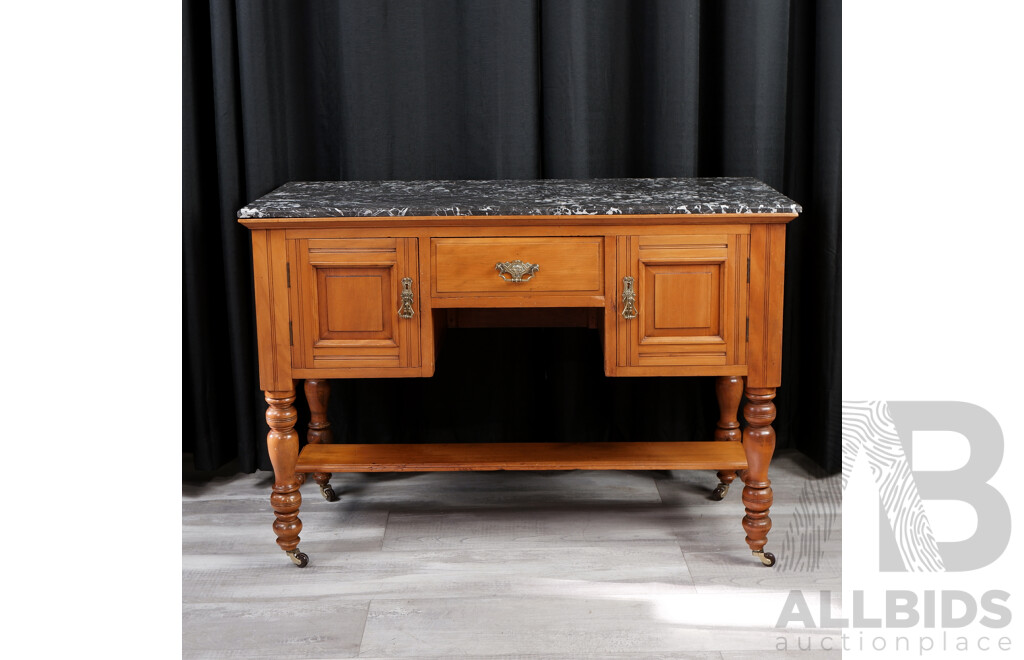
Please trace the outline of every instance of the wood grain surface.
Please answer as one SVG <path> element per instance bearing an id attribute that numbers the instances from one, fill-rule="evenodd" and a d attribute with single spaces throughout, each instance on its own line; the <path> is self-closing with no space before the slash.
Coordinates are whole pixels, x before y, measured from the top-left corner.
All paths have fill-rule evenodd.
<path id="1" fill-rule="evenodd" d="M 588 443 L 380 444 L 307 445 L 298 456 L 297 470 L 301 472 L 359 472 L 535 470 L 601 469 L 606 470 L 719 469 L 743 469 L 747 465 L 743 447 L 739 442 L 586 442 Z"/>

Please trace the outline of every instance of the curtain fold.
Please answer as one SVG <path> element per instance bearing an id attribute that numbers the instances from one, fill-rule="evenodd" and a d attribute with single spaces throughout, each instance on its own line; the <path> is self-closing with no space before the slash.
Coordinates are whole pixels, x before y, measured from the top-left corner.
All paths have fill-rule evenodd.
<path id="1" fill-rule="evenodd" d="M 197 468 L 211 470 L 236 457 L 242 470 L 269 469 L 257 367 L 249 232 L 234 220 L 237 208 L 289 180 L 556 178 L 680 176 L 754 176 L 803 204 L 804 212 L 788 229 L 783 382 L 776 400 L 778 445 L 798 447 L 831 472 L 839 469 L 841 160 L 841 4 L 824 0 L 483 1 L 479 0 L 316 2 L 189 0 L 183 11 L 183 128 L 184 450 L 194 453 Z M 336 381 L 329 409 L 338 442 L 552 440 L 707 439 L 713 431 L 717 408 L 709 379 L 605 379 L 596 332 L 578 329 L 492 330 L 457 329 L 450 332 L 433 379 Z M 486 373 L 501 373 L 524 386 L 495 390 Z M 300 425 L 308 414 L 300 402 Z"/>

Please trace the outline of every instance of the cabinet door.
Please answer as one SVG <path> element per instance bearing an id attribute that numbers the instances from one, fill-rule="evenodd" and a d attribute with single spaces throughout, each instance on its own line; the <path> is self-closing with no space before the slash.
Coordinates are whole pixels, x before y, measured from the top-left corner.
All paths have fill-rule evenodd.
<path id="1" fill-rule="evenodd" d="M 621 239 L 618 309 L 618 362 L 621 366 L 636 367 L 720 366 L 741 364 L 742 335 L 746 317 L 745 310 L 746 260 L 743 254 L 746 236 L 732 234 L 709 234 L 676 236 L 632 236 Z M 625 318 L 622 314 L 625 307 L 622 295 L 627 277 L 631 278 L 635 302 L 635 318 Z"/>
<path id="2" fill-rule="evenodd" d="M 348 369 L 419 367 L 420 362 L 417 240 L 413 238 L 360 239 L 301 239 L 292 241 L 293 263 L 291 298 L 293 325 L 293 359 L 300 368 Z M 403 293 L 413 296 L 411 305 L 403 307 Z"/>

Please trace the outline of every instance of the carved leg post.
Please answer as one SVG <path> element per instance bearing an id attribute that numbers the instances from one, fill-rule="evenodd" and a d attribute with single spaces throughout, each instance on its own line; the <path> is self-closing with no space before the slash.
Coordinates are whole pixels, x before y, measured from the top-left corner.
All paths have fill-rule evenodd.
<path id="1" fill-rule="evenodd" d="M 743 381 L 741 376 L 721 376 L 716 379 L 716 394 L 719 406 L 720 416 L 714 436 L 716 441 L 741 441 L 742 435 L 737 417 L 743 392 Z M 721 470 L 717 474 L 720 482 L 709 497 L 713 500 L 718 501 L 723 499 L 736 476 L 736 470 Z"/>
<path id="2" fill-rule="evenodd" d="M 276 516 L 273 526 L 278 544 L 298 567 L 305 567 L 308 562 L 308 556 L 298 551 L 299 536 L 302 526 L 298 514 L 301 503 L 298 480 L 295 471 L 298 454 L 298 435 L 294 428 L 297 416 L 294 390 L 277 392 L 265 391 L 265 399 L 268 404 L 266 419 L 270 430 L 267 437 L 268 450 L 275 474 L 275 482 L 271 496 L 271 504 Z"/>
<path id="3" fill-rule="evenodd" d="M 766 537 L 772 526 L 769 513 L 773 498 L 768 472 L 775 445 L 775 432 L 771 425 L 777 415 L 773 401 L 776 392 L 775 388 L 747 388 L 745 393 L 748 400 L 744 408 L 744 417 L 747 423 L 743 433 L 743 444 L 749 466 L 742 476 L 745 483 L 742 496 L 746 514 L 741 522 L 747 535 L 745 540 L 755 556 L 768 566 L 775 565 L 775 556 L 762 550 L 766 543 Z"/>
<path id="4" fill-rule="evenodd" d="M 327 416 L 327 405 L 330 392 L 330 382 L 326 379 L 306 379 L 304 389 L 311 416 L 307 436 L 307 442 L 311 444 L 332 444 L 333 436 Z M 316 472 L 313 476 L 320 489 L 322 496 L 328 501 L 337 501 L 338 498 L 329 482 L 332 474 L 323 472 Z"/>

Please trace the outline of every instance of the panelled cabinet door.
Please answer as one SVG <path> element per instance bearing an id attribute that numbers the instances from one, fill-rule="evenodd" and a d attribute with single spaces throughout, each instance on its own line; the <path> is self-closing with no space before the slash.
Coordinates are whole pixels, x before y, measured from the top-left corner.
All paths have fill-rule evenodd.
<path id="1" fill-rule="evenodd" d="M 618 317 L 619 365 L 633 367 L 720 366 L 742 364 L 743 336 L 746 319 L 746 236 L 734 234 L 709 234 L 673 236 L 632 236 L 623 238 L 625 263 L 620 262 L 619 292 L 617 303 Z M 632 284 L 633 309 L 629 309 L 622 292 Z"/>
<path id="2" fill-rule="evenodd" d="M 417 240 L 413 238 L 360 238 L 356 239 L 298 239 L 290 241 L 291 315 L 293 322 L 293 363 L 301 368 L 362 368 L 417 367 L 420 363 Z"/>

